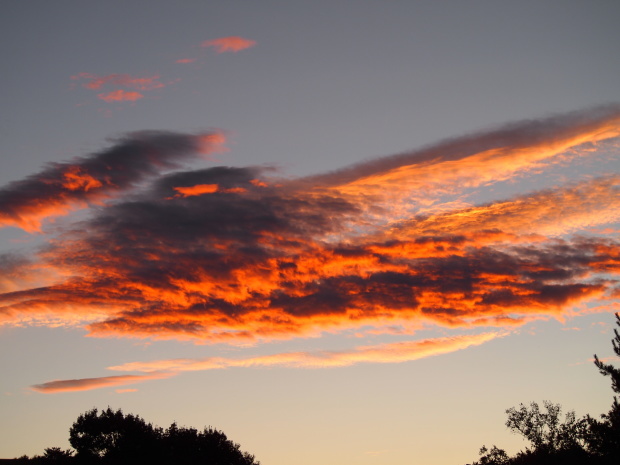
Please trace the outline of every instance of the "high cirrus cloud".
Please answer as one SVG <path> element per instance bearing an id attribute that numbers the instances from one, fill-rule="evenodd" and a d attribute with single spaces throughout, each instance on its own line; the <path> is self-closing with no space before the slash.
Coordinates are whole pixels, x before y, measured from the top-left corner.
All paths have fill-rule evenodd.
<path id="1" fill-rule="evenodd" d="M 279 179 L 262 167 L 218 167 L 162 174 L 127 197 L 100 205 L 93 216 L 70 227 L 23 265 L 19 260 L 7 261 L 18 282 L 35 263 L 57 277 L 36 287 L 14 285 L 0 296 L 0 322 L 9 325 L 26 322 L 45 324 L 54 316 L 61 321 L 85 323 L 90 336 L 193 340 L 197 342 L 243 344 L 340 332 L 372 333 L 386 327 L 402 328 L 405 335 L 413 324 L 431 324 L 446 328 L 511 327 L 539 318 L 561 317 L 592 301 L 608 299 L 618 287 L 620 244 L 614 236 L 573 234 L 618 222 L 619 176 L 610 174 L 476 205 L 454 202 L 468 189 L 477 189 L 544 170 L 577 157 L 594 156 L 600 144 L 609 143 L 620 135 L 620 106 L 513 124 L 496 130 L 453 139 L 419 151 L 388 157 L 323 175 L 297 179 Z M 65 193 L 98 191 L 107 181 L 83 162 L 70 181 L 75 190 L 63 187 Z M 40 179 L 67 180 L 65 164 L 51 170 L 53 175 L 28 178 L 36 186 L 49 186 Z M 18 184 L 7 186 L 8 192 L 29 192 Z M 354 358 L 375 352 L 365 349 L 345 356 Z M 334 363 L 339 357 L 329 355 L 324 363 Z"/>
<path id="2" fill-rule="evenodd" d="M 72 210 L 96 204 L 134 188 L 141 182 L 166 170 L 177 168 L 183 163 L 201 154 L 206 154 L 220 150 L 226 138 L 222 133 L 188 134 L 151 131 L 130 134 L 120 139 L 110 148 L 88 156 L 77 158 L 71 161 L 51 164 L 41 171 L 22 180 L 15 181 L 0 189 L 0 227 L 15 226 L 31 232 L 40 230 L 42 221 L 46 218 L 66 214 Z"/>
<path id="3" fill-rule="evenodd" d="M 231 36 L 229 37 L 223 37 L 202 42 L 200 47 L 210 47 L 215 49 L 217 53 L 236 52 L 256 46 L 256 41 L 236 36 Z"/>

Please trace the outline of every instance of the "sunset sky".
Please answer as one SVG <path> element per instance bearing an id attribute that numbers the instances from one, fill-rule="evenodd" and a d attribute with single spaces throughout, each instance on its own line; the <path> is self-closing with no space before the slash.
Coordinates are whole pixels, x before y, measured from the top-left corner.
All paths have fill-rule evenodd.
<path id="1" fill-rule="evenodd" d="M 68 429 L 79 414 L 93 408 L 121 408 L 158 425 L 215 426 L 266 465 L 414 464 L 457 465 L 476 460 L 479 446 L 496 444 L 512 453 L 526 445 L 504 428 L 505 410 L 522 402 L 552 400 L 581 415 L 605 413 L 613 401 L 609 383 L 592 364 L 593 353 L 610 358 L 615 312 L 620 310 L 620 62 L 619 1 L 192 0 L 142 0 L 90 2 L 75 0 L 6 0 L 1 19 L 0 220 L 0 458 L 39 454 L 48 446 L 68 447 Z"/>

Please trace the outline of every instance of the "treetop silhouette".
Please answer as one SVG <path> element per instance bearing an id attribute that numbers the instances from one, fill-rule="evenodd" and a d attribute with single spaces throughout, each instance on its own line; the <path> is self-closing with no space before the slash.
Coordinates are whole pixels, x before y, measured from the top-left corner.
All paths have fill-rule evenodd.
<path id="1" fill-rule="evenodd" d="M 224 433 L 212 427 L 207 427 L 200 431 L 194 428 L 179 427 L 175 422 L 165 430 L 147 422 L 139 416 L 131 414 L 124 414 L 121 409 L 115 411 L 109 407 L 101 412 L 94 408 L 80 415 L 70 428 L 69 441 L 75 451 L 64 451 L 57 447 L 45 449 L 45 455 L 32 458 L 23 457 L 17 461 L 25 463 L 92 465 L 133 465 L 137 464 L 162 465 L 166 464 L 185 465 L 261 465 L 252 454 L 241 451 L 240 445 L 228 439 Z"/>
<path id="2" fill-rule="evenodd" d="M 517 465 L 521 464 L 568 465 L 586 464 L 599 465 L 617 465 L 620 461 L 620 404 L 616 395 L 609 412 L 602 415 L 600 420 L 587 415 L 582 418 L 576 418 L 574 411 L 569 411 L 562 422 L 561 415 L 561 406 L 548 401 L 543 401 L 543 409 L 534 401 L 528 407 L 523 404 L 506 410 L 508 417 L 506 425 L 512 432 L 520 434 L 530 442 L 531 445 L 511 458 L 504 450 L 494 446 L 490 449 L 484 446 L 480 450 L 480 459 L 471 465 Z M 602 361 L 594 354 L 594 362 L 600 373 L 611 378 L 613 392 L 620 395 L 620 369 Z M 618 329 L 614 329 L 615 337 L 611 340 L 615 354 L 620 358 L 620 336 Z M 616 313 L 616 323 L 620 328 L 620 315 Z"/>

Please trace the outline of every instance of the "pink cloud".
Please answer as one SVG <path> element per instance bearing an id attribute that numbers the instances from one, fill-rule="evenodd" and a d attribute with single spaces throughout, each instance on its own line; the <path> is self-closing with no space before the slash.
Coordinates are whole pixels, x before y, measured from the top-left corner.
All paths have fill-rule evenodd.
<path id="1" fill-rule="evenodd" d="M 144 97 L 141 93 L 133 91 L 126 91 L 119 89 L 108 93 L 101 93 L 97 95 L 99 99 L 109 102 L 134 101 L 138 100 Z"/>
<path id="2" fill-rule="evenodd" d="M 81 85 L 88 89 L 97 90 L 108 84 L 130 88 L 143 91 L 151 90 L 164 87 L 166 85 L 159 81 L 159 75 L 143 77 L 136 77 L 126 74 L 113 74 L 102 76 L 89 73 L 79 73 L 79 74 L 71 77 L 71 79 L 76 80 L 84 79 L 87 81 Z"/>
<path id="3" fill-rule="evenodd" d="M 194 58 L 185 58 L 183 59 L 179 59 L 174 62 L 181 64 L 186 64 L 195 62 L 197 60 Z"/>
<path id="4" fill-rule="evenodd" d="M 246 49 L 250 48 L 256 45 L 256 41 L 247 39 L 241 37 L 235 36 L 228 37 L 224 37 L 216 39 L 205 41 L 201 43 L 201 47 L 214 47 L 217 53 L 232 52 L 237 52 Z"/>

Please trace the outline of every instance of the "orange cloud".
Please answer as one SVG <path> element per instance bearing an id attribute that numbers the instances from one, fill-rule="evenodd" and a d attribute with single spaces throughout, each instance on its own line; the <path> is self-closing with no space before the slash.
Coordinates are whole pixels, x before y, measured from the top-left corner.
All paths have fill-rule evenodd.
<path id="1" fill-rule="evenodd" d="M 582 114 L 571 114 L 554 119 L 555 125 L 541 129 L 540 122 L 527 122 L 510 126 L 500 130 L 447 141 L 420 151 L 387 157 L 324 175 L 309 177 L 302 181 L 317 192 L 325 191 L 331 195 L 337 195 L 363 205 L 370 205 L 371 221 L 375 222 L 389 210 L 390 218 L 409 217 L 416 213 L 424 213 L 433 208 L 442 196 L 453 195 L 466 189 L 472 189 L 508 180 L 555 163 L 558 159 L 565 160 L 567 150 L 575 150 L 583 144 L 593 144 L 620 136 L 620 115 L 615 107 L 605 107 L 584 118 Z M 371 213 L 381 207 L 380 216 Z"/>
<path id="2" fill-rule="evenodd" d="M 236 367 L 267 367 L 324 368 L 349 366 L 361 363 L 399 363 L 416 360 L 432 356 L 441 355 L 483 344 L 499 337 L 504 337 L 506 333 L 491 332 L 474 335 L 465 335 L 421 340 L 417 341 L 407 341 L 358 347 L 351 350 L 310 352 L 294 352 L 240 359 L 216 357 L 201 359 L 176 359 L 145 362 L 132 362 L 117 366 L 108 367 L 112 371 L 137 371 L 150 372 L 164 370 L 169 370 L 173 372 L 192 371 L 198 371 Z"/>
<path id="3" fill-rule="evenodd" d="M 187 64 L 191 63 L 196 62 L 196 59 L 194 58 L 186 58 L 182 59 L 179 59 L 175 61 L 176 63 L 183 64 Z"/>
<path id="4" fill-rule="evenodd" d="M 113 386 L 130 384 L 173 376 L 181 372 L 246 367 L 328 368 L 349 366 L 361 363 L 400 363 L 445 354 L 483 344 L 499 337 L 504 337 L 506 333 L 491 332 L 472 335 L 465 335 L 413 341 L 409 341 L 358 347 L 351 350 L 310 352 L 294 352 L 240 359 L 216 357 L 201 359 L 182 359 L 160 360 L 148 362 L 132 362 L 108 368 L 117 371 L 140 371 L 146 373 L 141 375 L 126 375 L 70 380 L 57 380 L 30 387 L 35 391 L 43 393 L 50 393 L 91 390 Z M 117 393 L 135 392 L 137 389 L 116 389 Z"/>
<path id="5" fill-rule="evenodd" d="M 226 189 L 222 189 L 216 184 L 202 184 L 198 185 L 185 187 L 173 187 L 173 189 L 179 193 L 174 196 L 167 199 L 182 197 L 188 197 L 201 195 L 214 193 L 218 192 L 223 193 L 232 193 L 239 194 L 247 192 L 247 189 L 242 187 L 237 187 Z"/>
<path id="6" fill-rule="evenodd" d="M 224 37 L 216 39 L 205 41 L 201 43 L 201 47 L 211 47 L 215 49 L 217 53 L 232 52 L 237 52 L 246 49 L 250 48 L 256 45 L 256 41 L 242 38 L 237 36 L 231 36 L 229 37 Z"/>
<path id="7" fill-rule="evenodd" d="M 215 130 L 210 132 L 202 134 L 197 137 L 198 147 L 199 152 L 205 154 L 210 154 L 216 152 L 220 153 L 229 151 L 225 145 L 227 141 L 226 135 L 223 131 Z"/>
<path id="8" fill-rule="evenodd" d="M 564 187 L 539 192 L 481 206 L 453 210 L 446 213 L 432 214 L 401 222 L 389 231 L 389 236 L 400 239 L 432 235 L 444 235 L 456 231 L 463 233 L 471 233 L 480 230 L 481 224 L 488 230 L 499 230 L 511 234 L 536 234 L 548 236 L 555 236 L 604 224 L 609 224 L 620 221 L 620 176 L 612 175 L 585 181 Z"/>
<path id="9" fill-rule="evenodd" d="M 145 97 L 138 92 L 132 91 L 125 91 L 120 89 L 106 93 L 97 94 L 98 98 L 107 102 L 135 101 Z"/>
<path id="10" fill-rule="evenodd" d="M 20 279 L 36 265 L 57 273 L 58 279 L 37 287 L 8 283 L 12 290 L 0 295 L 0 320 L 7 324 L 47 322 L 51 316 L 86 325 L 90 336 L 193 340 L 200 343 L 244 344 L 344 332 L 366 334 L 389 327 L 392 333 L 409 334 L 415 325 L 430 324 L 447 328 L 514 327 L 539 318 L 564 317 L 588 304 L 606 302 L 620 286 L 620 242 L 613 237 L 569 235 L 618 221 L 618 176 L 606 176 L 480 205 L 469 205 L 451 197 L 438 212 L 431 209 L 436 192 L 423 184 L 459 196 L 461 188 L 524 174 L 535 165 L 541 171 L 568 148 L 578 153 L 581 142 L 600 142 L 620 131 L 620 107 L 609 108 L 524 123 L 454 140 L 418 152 L 386 158 L 325 175 L 293 180 L 269 179 L 266 169 L 219 167 L 162 174 L 158 165 L 175 162 L 204 142 L 200 136 L 146 140 L 134 179 L 102 177 L 114 172 L 88 163 L 77 163 L 78 171 L 62 167 L 34 177 L 31 185 L 42 190 L 30 201 L 45 202 L 50 188 L 85 201 L 108 185 L 120 194 L 121 179 L 128 188 L 140 183 L 129 198 L 101 204 L 91 220 L 57 235 L 53 243 L 24 264 L 5 265 Z M 35 191 L 22 185 L 10 187 L 12 205 Z M 182 148 L 154 163 L 152 155 L 171 146 Z M 223 136 L 214 133 L 203 140 L 218 145 Z M 86 175 L 102 184 L 96 188 Z M 18 213 L 31 204 L 24 202 Z"/>
<path id="11" fill-rule="evenodd" d="M 83 391 L 115 386 L 139 383 L 150 380 L 167 378 L 175 375 L 171 373 L 150 373 L 141 375 L 130 375 L 112 376 L 97 378 L 91 378 L 67 380 L 56 380 L 37 385 L 31 386 L 32 389 L 38 392 L 47 394 L 52 393 L 66 392 Z"/>
<path id="12" fill-rule="evenodd" d="M 80 167 L 76 166 L 69 166 L 67 171 L 63 175 L 65 179 L 62 185 L 65 188 L 71 190 L 82 190 L 87 192 L 91 189 L 94 189 L 102 187 L 102 182 L 94 178 L 90 175 L 81 171 Z"/>
<path id="13" fill-rule="evenodd" d="M 96 97 L 108 103 L 129 102 L 134 102 L 145 97 L 143 92 L 159 89 L 165 87 L 165 84 L 160 81 L 158 75 L 142 77 L 137 77 L 126 74 L 113 74 L 101 76 L 89 73 L 80 73 L 71 77 L 71 79 L 84 81 L 81 86 L 90 90 L 99 90 L 106 86 L 114 86 L 116 88 L 107 92 L 98 93 Z M 120 89 L 117 87 L 122 87 L 126 89 Z"/>
<path id="14" fill-rule="evenodd" d="M 81 85 L 84 87 L 93 90 L 97 90 L 101 88 L 105 85 L 111 84 L 115 86 L 119 86 L 126 87 L 142 91 L 148 91 L 164 87 L 166 85 L 159 81 L 160 77 L 157 75 L 145 77 L 136 77 L 125 74 L 113 74 L 102 76 L 95 75 L 90 73 L 81 73 L 70 78 L 74 80 L 86 80 L 86 82 Z"/>
<path id="15" fill-rule="evenodd" d="M 174 187 L 175 191 L 179 192 L 180 196 L 185 197 L 214 193 L 218 191 L 218 184 L 201 184 L 193 186 L 185 187 Z"/>
<path id="16" fill-rule="evenodd" d="M 217 132 L 197 134 L 178 134 L 152 131 L 132 134 L 118 141 L 115 145 L 104 151 L 68 162 L 52 164 L 40 172 L 22 180 L 13 182 L 0 189 L 0 227 L 15 226 L 30 232 L 40 231 L 42 221 L 46 218 L 66 215 L 73 210 L 87 207 L 93 204 L 99 205 L 125 191 L 133 189 L 137 183 L 162 171 L 178 167 L 184 161 L 202 155 L 221 151 L 226 138 Z"/>

